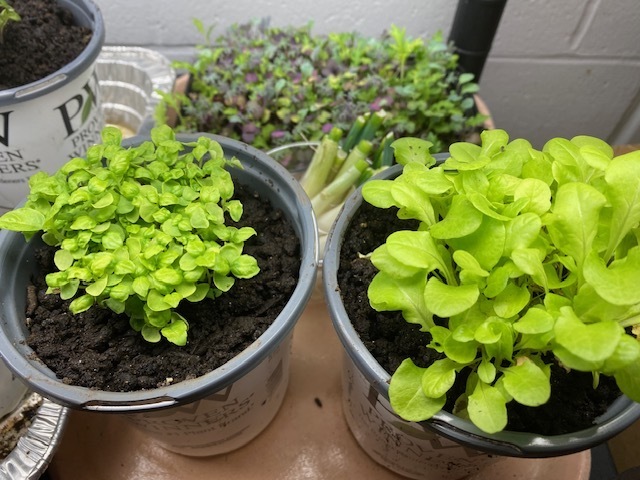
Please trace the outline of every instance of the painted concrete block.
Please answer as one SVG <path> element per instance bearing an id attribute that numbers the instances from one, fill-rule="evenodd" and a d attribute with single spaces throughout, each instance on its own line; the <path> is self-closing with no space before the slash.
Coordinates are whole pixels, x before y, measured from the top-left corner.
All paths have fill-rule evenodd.
<path id="1" fill-rule="evenodd" d="M 366 35 L 377 36 L 393 24 L 404 27 L 411 36 L 432 35 L 439 30 L 448 32 L 457 4 L 448 0 L 433 0 L 426 2 L 411 0 L 397 0 L 392 3 L 381 0 L 354 0 L 350 2 L 335 0 L 301 2 L 268 0 L 239 0 L 232 2 L 204 2 L 196 0 L 183 0 L 178 4 L 164 0 L 133 2 L 122 0 L 97 0 L 105 19 L 108 44 L 142 45 L 151 46 L 193 45 L 201 42 L 202 38 L 193 25 L 193 19 L 198 18 L 206 25 L 215 25 L 214 37 L 223 32 L 225 28 L 234 23 L 243 23 L 253 19 L 270 18 L 273 26 L 302 25 L 313 22 L 313 32 L 324 33 L 339 31 L 358 31 Z"/>
<path id="2" fill-rule="evenodd" d="M 496 56 L 513 56 L 520 57 L 525 56 L 538 57 L 566 53 L 570 51 L 575 32 L 579 31 L 583 14 L 589 0 L 526 0 L 507 1 L 492 48 L 492 54 Z"/>
<path id="3" fill-rule="evenodd" d="M 619 145 L 625 145 L 629 144 L 638 145 L 640 144 L 640 95 L 637 95 L 635 103 L 631 104 L 619 122 L 611 137 L 611 143 Z"/>
<path id="4" fill-rule="evenodd" d="M 599 2 L 591 17 L 588 27 L 584 29 L 584 34 L 576 48 L 576 52 L 581 55 L 622 57 L 634 59 L 640 63 L 640 2 L 636 0 L 626 0 L 608 1 L 604 0 Z"/>
<path id="5" fill-rule="evenodd" d="M 557 61 L 512 60 L 490 59 L 483 73 L 480 94 L 488 104 L 497 127 L 506 129 L 513 138 L 520 137 L 528 139 L 537 147 L 541 147 L 549 139 L 558 136 L 569 138 L 581 134 L 592 135 L 610 141 L 610 137 L 630 104 L 640 91 L 637 79 L 640 78 L 640 65 L 619 65 L 595 60 Z M 640 142 L 640 138 L 634 138 L 634 142 Z"/>

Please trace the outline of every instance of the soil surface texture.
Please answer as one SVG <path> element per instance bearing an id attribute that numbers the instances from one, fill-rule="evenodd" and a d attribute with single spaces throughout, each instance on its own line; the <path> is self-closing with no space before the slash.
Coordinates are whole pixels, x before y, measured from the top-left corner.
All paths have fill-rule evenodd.
<path id="1" fill-rule="evenodd" d="M 84 313 L 73 315 L 68 310 L 69 301 L 63 301 L 56 295 L 47 293 L 43 273 L 56 270 L 53 264 L 53 249 L 47 248 L 38 253 L 42 273 L 27 290 L 27 320 L 30 331 L 28 342 L 40 359 L 66 383 L 111 391 L 129 391 L 152 388 L 200 376 L 226 363 L 257 339 L 273 322 L 289 299 L 297 283 L 301 262 L 299 241 L 289 221 L 280 210 L 276 210 L 257 194 L 237 185 L 235 197 L 243 203 L 244 211 L 242 218 L 235 226 L 251 226 L 259 233 L 246 241 L 244 251 L 257 259 L 261 273 L 250 279 L 237 279 L 231 290 L 215 300 L 207 299 L 197 303 L 183 302 L 177 309 L 189 322 L 188 344 L 181 348 L 164 340 L 155 344 L 146 342 L 138 332 L 132 331 L 127 316 L 114 314 L 111 310 L 94 307 Z"/>
<path id="2" fill-rule="evenodd" d="M 20 22 L 10 21 L 5 28 L 0 45 L 0 90 L 13 88 L 37 81 L 58 70 L 78 57 L 90 41 L 92 34 L 91 29 L 77 25 L 71 13 L 59 7 L 55 0 L 9 0 L 9 3 L 21 17 Z"/>
<path id="3" fill-rule="evenodd" d="M 345 237 L 341 252 L 338 279 L 343 302 L 353 325 L 364 344 L 387 372 L 393 373 L 405 358 L 412 358 L 416 365 L 426 367 L 442 356 L 435 351 L 426 347 L 431 341 L 430 334 L 420 331 L 418 325 L 406 323 L 400 312 L 377 312 L 370 307 L 367 295 L 367 288 L 377 271 L 368 258 L 362 258 L 384 242 L 388 235 L 394 231 L 415 228 L 415 223 L 398 219 L 394 209 L 383 210 L 375 208 L 365 202 L 355 215 Z M 574 371 L 569 373 L 556 364 L 552 364 L 552 393 L 548 403 L 539 407 L 526 407 L 513 401 L 508 404 L 508 419 L 507 430 L 552 435 L 577 431 L 591 426 L 594 419 L 603 413 L 620 394 L 614 378 L 601 375 L 598 389 L 592 389 L 592 374 Z M 464 391 L 465 376 L 460 373 L 449 397 L 445 410 L 452 412 L 454 400 Z"/>

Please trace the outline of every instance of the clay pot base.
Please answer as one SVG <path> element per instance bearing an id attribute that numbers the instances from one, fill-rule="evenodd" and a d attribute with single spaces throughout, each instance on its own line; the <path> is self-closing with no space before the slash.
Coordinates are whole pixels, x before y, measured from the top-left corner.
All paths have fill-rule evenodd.
<path id="1" fill-rule="evenodd" d="M 372 461 L 358 445 L 348 429 L 341 407 L 341 374 L 343 349 L 333 329 L 324 302 L 311 301 L 294 330 L 289 389 L 279 413 L 265 431 L 245 447 L 225 455 L 203 458 L 190 458 L 163 450 L 158 443 L 136 429 L 125 419 L 117 415 L 72 412 L 60 446 L 49 468 L 51 480 L 125 480 L 136 478 L 202 480 L 214 477 L 229 480 L 289 480 L 312 477 L 316 479 L 363 478 L 370 480 L 391 480 L 403 478 Z M 492 465 L 468 480 L 493 480 L 499 478 L 526 480 L 561 478 L 568 480 L 588 480 L 591 463 L 590 450 L 568 456 L 534 460 L 510 458 Z"/>

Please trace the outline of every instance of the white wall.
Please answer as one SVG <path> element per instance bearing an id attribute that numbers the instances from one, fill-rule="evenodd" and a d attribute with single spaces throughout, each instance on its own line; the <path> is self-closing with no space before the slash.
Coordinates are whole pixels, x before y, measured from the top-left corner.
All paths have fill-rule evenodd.
<path id="1" fill-rule="evenodd" d="M 481 83 L 481 91 L 491 108 L 497 124 L 520 136 L 526 136 L 540 143 L 554 136 L 572 136 L 578 134 L 588 134 L 598 136 L 615 144 L 640 142 L 640 2 L 636 0 L 510 0 L 507 4 Z"/>
<path id="2" fill-rule="evenodd" d="M 509 0 L 481 79 L 481 94 L 492 112 L 496 125 L 507 130 L 514 137 L 525 137 L 539 147 L 553 136 L 595 135 L 615 144 L 640 142 L 640 2 L 636 0 Z M 236 0 L 229 2 L 197 0 L 144 0 L 135 2 L 124 0 L 96 0 L 102 10 L 106 24 L 107 44 L 144 46 L 158 50 L 172 59 L 192 58 L 193 46 L 202 40 L 191 22 L 197 17 L 207 25 L 215 25 L 214 35 L 221 33 L 228 25 L 270 16 L 273 25 L 301 25 L 313 20 L 315 33 L 356 30 L 368 35 L 377 35 L 393 23 L 406 27 L 410 36 L 429 36 L 440 29 L 448 36 L 457 4 L 457 0 L 352 0 L 348 2 L 341 0 L 312 1 L 306 0 Z"/>

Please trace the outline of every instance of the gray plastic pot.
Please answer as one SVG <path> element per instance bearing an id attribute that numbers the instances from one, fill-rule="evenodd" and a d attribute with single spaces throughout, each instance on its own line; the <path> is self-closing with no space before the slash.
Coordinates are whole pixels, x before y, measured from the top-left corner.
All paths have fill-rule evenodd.
<path id="1" fill-rule="evenodd" d="M 445 445 L 439 455 L 455 444 L 460 445 L 459 453 L 463 454 L 462 463 L 471 463 L 478 451 L 507 456 L 535 458 L 564 455 L 592 448 L 620 432 L 640 417 L 640 405 L 623 396 L 614 402 L 606 413 L 598 418 L 594 426 L 584 430 L 563 435 L 550 436 L 506 431 L 491 435 L 484 433 L 470 422 L 443 411 L 434 416 L 429 422 L 413 423 L 402 420 L 391 411 L 388 400 L 388 383 L 391 377 L 378 363 L 362 342 L 350 321 L 343 305 L 337 280 L 340 251 L 346 229 L 363 201 L 360 188 L 347 201 L 329 236 L 323 259 L 323 281 L 329 312 L 338 335 L 345 349 L 346 387 L 344 391 L 346 410 L 350 409 L 355 404 L 366 405 L 367 417 L 379 423 L 365 436 L 361 427 L 356 435 L 361 444 L 368 443 L 364 450 L 393 469 L 399 461 L 405 461 L 405 466 L 414 460 L 403 459 L 401 453 L 395 450 L 407 450 L 407 445 L 416 445 L 415 450 L 432 450 L 434 444 Z M 393 179 L 401 173 L 402 167 L 397 165 L 381 173 L 377 178 Z M 354 397 L 359 381 L 366 381 L 369 388 L 366 399 Z M 371 439 L 375 431 L 384 432 L 386 438 L 377 443 Z M 454 478 L 458 477 L 417 476 L 405 471 L 400 473 L 417 478 Z M 414 466 L 424 475 L 424 468 L 415 461 Z M 350 414 L 346 412 L 348 421 Z"/>
<path id="2" fill-rule="evenodd" d="M 270 327 L 247 349 L 224 365 L 203 376 L 156 389 L 131 392 L 108 392 L 64 384 L 43 364 L 37 360 L 25 341 L 25 290 L 29 277 L 34 269 L 34 245 L 42 240 L 26 243 L 21 233 L 0 230 L 0 284 L 4 286 L 0 294 L 0 353 L 11 370 L 33 390 L 61 405 L 81 410 L 135 414 L 129 416 L 136 424 L 165 443 L 166 448 L 184 454 L 198 456 L 223 453 L 243 445 L 265 428 L 278 411 L 288 384 L 289 346 L 293 328 L 308 302 L 314 287 L 318 260 L 316 224 L 310 201 L 297 181 L 281 166 L 261 151 L 237 141 L 213 135 L 207 135 L 220 143 L 227 157 L 236 156 L 245 169 L 230 169 L 236 183 L 248 185 L 282 211 L 292 224 L 300 242 L 301 264 L 298 283 L 289 301 Z M 195 141 L 199 135 L 183 135 L 177 137 L 184 142 Z M 141 141 L 143 137 L 135 137 L 122 143 L 132 145 Z"/>
<path id="3" fill-rule="evenodd" d="M 62 68 L 42 79 L 26 85 L 0 91 L 0 214 L 13 208 L 28 193 L 28 178 L 41 170 L 51 173 L 73 156 L 83 156 L 88 147 L 100 141 L 100 132 L 104 124 L 100 103 L 100 94 L 95 69 L 95 64 L 104 42 L 105 28 L 102 15 L 97 5 L 91 0 L 57 0 L 57 4 L 71 12 L 79 25 L 90 28 L 93 34 L 89 43 L 80 55 Z"/>

